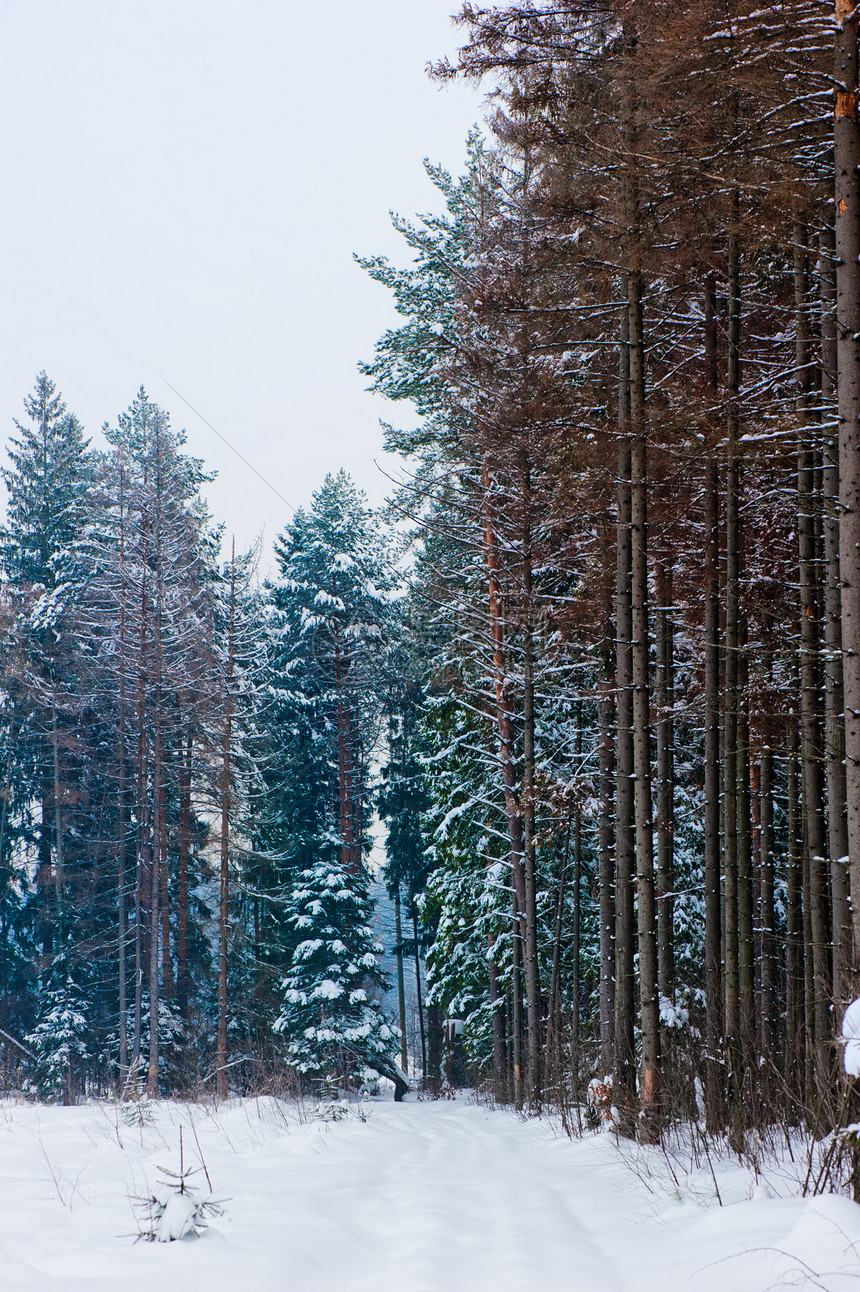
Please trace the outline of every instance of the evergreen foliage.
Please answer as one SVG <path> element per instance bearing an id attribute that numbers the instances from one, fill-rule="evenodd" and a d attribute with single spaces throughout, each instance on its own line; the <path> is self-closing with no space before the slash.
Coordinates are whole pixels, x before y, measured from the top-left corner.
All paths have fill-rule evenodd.
<path id="1" fill-rule="evenodd" d="M 92 1032 L 92 1023 L 88 1018 L 85 994 L 74 980 L 67 954 L 62 954 L 57 959 L 41 996 L 39 1015 L 34 1031 L 26 1038 L 35 1058 L 32 1085 L 42 1099 L 72 1103 L 86 1071 L 87 1061 L 91 1058 L 89 1043 Z"/>
<path id="2" fill-rule="evenodd" d="M 286 911 L 286 921 L 296 939 L 289 970 L 281 985 L 283 1011 L 273 1026 L 287 1039 L 286 1058 L 301 1074 L 350 1076 L 360 1078 L 365 1068 L 388 1071 L 398 1040 L 397 1032 L 385 1019 L 378 996 L 385 984 L 377 959 L 383 948 L 374 940 L 369 924 L 370 908 L 365 873 L 348 873 L 337 859 L 320 860 L 297 877 Z"/>

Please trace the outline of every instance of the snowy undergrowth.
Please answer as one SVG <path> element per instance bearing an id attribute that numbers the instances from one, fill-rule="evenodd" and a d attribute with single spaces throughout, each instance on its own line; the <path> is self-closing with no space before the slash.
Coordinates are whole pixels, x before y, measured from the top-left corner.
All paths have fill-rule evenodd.
<path id="1" fill-rule="evenodd" d="M 697 1292 L 758 1292 L 787 1288 L 860 1289 L 860 1207 L 841 1197 L 799 1198 L 808 1165 L 800 1143 L 764 1145 L 746 1163 L 684 1131 L 662 1148 L 644 1148 L 601 1133 L 570 1141 L 550 1119 L 529 1120 L 462 1101 L 371 1101 L 342 1117 L 311 1116 L 312 1109 L 267 1098 L 214 1105 L 158 1103 L 131 1124 L 117 1105 L 98 1104 L 69 1108 L 0 1103 L 0 1287 L 38 1292 L 94 1292 L 122 1287 L 124 1292 L 221 1292 L 241 1286 L 264 1292 L 353 1292 L 390 1287 L 402 1292 L 531 1292 L 650 1292 L 695 1288 Z M 202 1191 L 230 1201 L 195 1242 L 135 1244 L 134 1200 L 157 1190 L 161 1168 L 178 1171 L 181 1128 L 185 1168 L 196 1170 Z"/>

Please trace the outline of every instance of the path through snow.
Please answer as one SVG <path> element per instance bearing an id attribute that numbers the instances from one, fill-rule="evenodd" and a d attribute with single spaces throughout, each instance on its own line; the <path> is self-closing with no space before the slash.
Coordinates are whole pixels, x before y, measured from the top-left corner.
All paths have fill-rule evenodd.
<path id="1" fill-rule="evenodd" d="M 772 1176 L 771 1185 L 757 1187 L 737 1164 L 716 1164 L 723 1207 L 717 1205 L 709 1169 L 676 1162 L 677 1188 L 662 1155 L 596 1135 L 571 1143 L 545 1122 L 523 1122 L 511 1114 L 453 1102 L 371 1103 L 366 1123 L 353 1116 L 333 1124 L 299 1122 L 295 1111 L 270 1100 L 239 1100 L 219 1109 L 166 1103 L 154 1110 L 152 1124 L 132 1129 L 111 1105 L 64 1109 L 0 1103 L 0 1288 L 44 1292 L 365 1292 L 545 1292 L 760 1292 L 775 1287 L 843 1289 L 860 1287 L 860 1208 L 843 1199 L 800 1200 L 767 1196 L 774 1191 L 789 1192 L 788 1176 Z M 180 1124 L 188 1158 L 197 1159 L 199 1142 L 216 1193 L 228 1199 L 226 1214 L 200 1240 L 162 1245 L 131 1242 L 135 1226 L 130 1197 L 156 1182 L 158 1164 L 176 1170 Z"/>

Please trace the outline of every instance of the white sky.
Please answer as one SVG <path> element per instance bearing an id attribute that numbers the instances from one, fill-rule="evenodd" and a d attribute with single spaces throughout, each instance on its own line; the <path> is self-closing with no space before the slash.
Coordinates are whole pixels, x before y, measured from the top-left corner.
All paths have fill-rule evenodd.
<path id="1" fill-rule="evenodd" d="M 220 475 L 207 492 L 213 512 L 244 547 L 262 530 L 268 543 L 289 518 L 289 511 L 164 384 L 169 381 L 294 505 L 303 505 L 328 471 L 344 466 L 377 503 L 389 486 L 373 462 L 381 456 L 380 416 L 397 421 L 397 409 L 364 393 L 356 362 L 371 357 L 374 340 L 395 318 L 388 294 L 353 263 L 352 252 L 405 258 L 405 247 L 389 226 L 388 209 L 407 215 L 439 205 L 422 165 L 423 156 L 459 170 L 467 131 L 480 117 L 480 95 L 467 87 L 439 88 L 424 75 L 425 62 L 456 50 L 459 36 L 449 19 L 456 0 L 76 0 L 30 0 L 5 6 L 0 34 L 0 152 L 3 180 L 0 280 L 5 324 L 0 356 L 0 427 L 6 436 L 38 371 L 44 367 L 91 434 L 128 405 L 140 383 L 188 432 L 188 447 Z"/>

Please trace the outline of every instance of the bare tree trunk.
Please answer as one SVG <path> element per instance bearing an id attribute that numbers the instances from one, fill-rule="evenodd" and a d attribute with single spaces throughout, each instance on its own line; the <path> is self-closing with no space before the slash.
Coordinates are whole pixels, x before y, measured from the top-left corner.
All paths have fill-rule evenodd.
<path id="1" fill-rule="evenodd" d="M 428 1050 L 428 1081 L 436 1089 L 441 1081 L 441 1065 L 443 1030 L 440 1008 L 435 1005 L 430 1005 L 427 1010 Z M 497 1098 L 501 1099 L 503 1088 L 501 1084 L 497 1089 Z"/>
<path id="2" fill-rule="evenodd" d="M 51 711 L 52 733 L 52 766 L 53 784 L 55 861 L 54 876 L 58 940 L 62 943 L 64 935 L 64 894 L 65 872 L 60 766 L 59 757 L 59 735 L 57 717 L 55 683 L 52 678 L 52 700 Z"/>
<path id="3" fill-rule="evenodd" d="M 832 900 L 833 990 L 839 1024 L 845 1006 L 850 1003 L 853 959 L 849 888 L 847 810 L 841 610 L 841 581 L 839 563 L 839 435 L 826 435 L 822 448 L 822 481 L 824 564 L 824 594 L 823 598 L 824 644 L 825 764 L 827 795 L 827 826 Z M 821 305 L 821 377 L 822 417 L 826 426 L 830 423 L 837 394 L 835 236 L 828 220 L 821 235 L 819 270 Z"/>
<path id="4" fill-rule="evenodd" d="M 412 920 L 413 928 L 413 939 L 416 981 L 417 1004 L 420 1042 L 422 1057 L 422 1080 L 426 1083 L 428 1072 L 427 1063 L 426 1032 L 424 1020 L 424 1014 L 422 990 L 417 911 L 413 908 Z"/>
<path id="5" fill-rule="evenodd" d="M 671 1000 L 674 996 L 674 724 L 673 716 L 674 696 L 674 628 L 672 620 L 672 568 L 661 562 L 657 572 L 656 643 L 656 680 L 655 695 L 659 716 L 656 726 L 657 758 L 657 811 L 658 879 L 657 890 L 658 934 L 658 981 L 660 995 Z"/>
<path id="6" fill-rule="evenodd" d="M 166 790 L 165 786 L 165 809 L 162 814 L 158 844 L 158 871 L 161 889 L 160 900 L 162 960 L 162 972 L 161 995 L 166 1005 L 172 999 L 173 987 L 172 959 L 170 945 L 170 912 L 167 835 Z"/>
<path id="7" fill-rule="evenodd" d="M 128 1078 L 128 981 L 125 960 L 125 940 L 128 936 L 128 917 L 125 909 L 127 877 L 125 872 L 128 844 L 128 817 L 127 750 L 125 746 L 125 732 L 127 693 L 125 674 L 128 647 L 125 638 L 128 610 L 126 598 L 128 591 L 125 575 L 125 472 L 120 468 L 120 619 L 119 642 L 119 731 L 116 751 L 119 767 L 118 789 L 119 793 L 118 834 L 116 841 L 116 917 L 116 966 L 119 982 L 119 1036 L 120 1050 L 119 1069 L 120 1089 Z"/>
<path id="8" fill-rule="evenodd" d="M 714 451 L 710 450 L 706 465 L 705 488 L 706 522 L 704 640 L 705 741 L 704 745 L 704 831 L 706 1035 L 705 1094 L 707 1127 L 710 1133 L 715 1134 L 723 1125 L 723 1071 L 721 1059 L 723 1033 L 721 963 L 720 820 L 720 676 L 719 617 L 719 485 L 718 466 Z M 705 285 L 705 344 L 708 390 L 714 404 L 718 394 L 717 361 L 716 289 L 714 275 L 709 273 Z"/>
<path id="9" fill-rule="evenodd" d="M 119 1081 L 122 1088 L 128 1071 L 127 998 L 126 942 L 127 930 L 126 899 L 126 813 L 127 807 L 125 786 L 124 757 L 120 755 L 118 835 L 117 894 L 118 903 L 117 936 L 117 966 L 119 1021 Z"/>
<path id="10" fill-rule="evenodd" d="M 351 842 L 351 805 L 349 799 L 348 773 L 347 726 L 346 708 L 343 696 L 344 672 L 341 649 L 338 643 L 335 652 L 337 707 L 338 782 L 339 828 L 341 842 L 341 864 L 348 873 L 351 868 L 352 853 Z"/>
<path id="11" fill-rule="evenodd" d="M 739 1012 L 739 1029 L 744 1077 L 748 1080 L 757 1069 L 755 1058 L 756 1036 L 755 1011 L 755 956 L 752 858 L 749 705 L 749 665 L 748 661 L 746 619 L 741 614 L 739 625 L 737 742 L 736 782 L 737 786 L 738 936 Z"/>
<path id="12" fill-rule="evenodd" d="M 180 776 L 180 824 L 176 946 L 177 962 L 177 999 L 180 1012 L 183 1017 L 187 1016 L 189 997 L 188 939 L 188 927 L 190 830 L 193 739 L 190 728 L 185 738 Z"/>
<path id="13" fill-rule="evenodd" d="M 786 1083 L 800 1105 L 802 1101 L 805 1064 L 805 1025 L 802 878 L 802 837 L 799 796 L 796 717 L 790 714 L 788 737 L 788 838 L 786 928 L 786 1042 L 785 1047 Z"/>
<path id="14" fill-rule="evenodd" d="M 560 1007 L 560 989 L 564 908 L 566 895 L 567 879 L 572 821 L 568 818 L 556 900 L 553 942 L 553 951 L 549 997 L 547 1012 L 547 1027 L 546 1050 L 548 1063 L 558 1060 L 557 1043 L 562 1030 L 562 1023 Z"/>
<path id="15" fill-rule="evenodd" d="M 760 944 L 759 983 L 760 998 L 759 1019 L 759 1052 L 766 1064 L 772 1064 L 775 1044 L 776 1002 L 774 869 L 773 846 L 773 759 L 771 750 L 766 746 L 761 753 L 759 768 L 759 912 Z"/>
<path id="16" fill-rule="evenodd" d="M 614 1056 L 615 992 L 615 836 L 613 819 L 615 755 L 613 729 L 615 717 L 613 628 L 611 610 L 611 594 L 607 583 L 607 604 L 604 608 L 604 678 L 600 681 L 599 704 L 599 785 L 598 866 L 600 937 L 600 1045 L 602 1074 L 612 1073 Z"/>
<path id="17" fill-rule="evenodd" d="M 524 941 L 528 1036 L 528 1080 L 529 1098 L 538 1108 L 541 1100 L 541 1072 L 542 1028 L 537 936 L 537 891 L 535 825 L 535 714 L 532 563 L 531 538 L 531 483 L 528 456 L 523 452 L 520 457 L 524 520 L 522 538 L 523 547 L 522 574 L 524 600 L 523 615 L 523 772 L 520 804 L 522 817 L 525 891 L 525 918 Z"/>
<path id="18" fill-rule="evenodd" d="M 397 967 L 397 982 L 399 1023 L 401 1034 L 401 1044 L 400 1049 L 401 1063 L 404 1073 L 408 1073 L 408 1050 L 406 1028 L 406 1016 L 405 989 L 403 965 L 403 941 L 402 932 L 400 886 L 398 882 L 395 888 L 394 898 L 395 918 L 395 932 L 396 944 L 395 951 Z"/>
<path id="19" fill-rule="evenodd" d="M 218 984 L 218 1008 L 216 1062 L 216 1090 L 218 1099 L 226 1099 L 228 1095 L 227 1065 L 228 1061 L 228 955 L 229 931 L 230 875 L 229 870 L 232 797 L 232 759 L 234 699 L 236 576 L 235 538 L 232 547 L 227 667 L 224 690 L 224 723 L 222 737 L 220 865 Z"/>
<path id="20" fill-rule="evenodd" d="M 162 544 L 161 517 L 159 513 L 153 526 L 154 566 L 153 644 L 154 648 L 153 663 L 153 763 L 152 790 L 153 798 L 151 844 L 149 853 L 150 867 L 150 955 L 149 976 L 150 1010 L 149 1059 L 147 1089 L 149 1097 L 155 1099 L 159 1094 L 160 1040 L 159 1036 L 160 1006 L 159 960 L 161 851 L 165 825 L 166 802 L 164 752 L 164 663 L 163 618 L 165 610 L 165 581 Z"/>
<path id="21" fill-rule="evenodd" d="M 118 965 L 119 1047 L 119 1084 L 122 1089 L 128 1074 L 128 1037 L 126 942 L 127 935 L 126 888 L 126 852 L 128 845 L 128 800 L 126 754 L 126 679 L 127 645 L 126 641 L 127 595 L 125 556 L 125 475 L 121 468 L 120 475 L 120 590 L 118 743 L 117 747 L 118 771 L 117 885 L 118 911 L 117 945 Z"/>
<path id="22" fill-rule="evenodd" d="M 811 1022 L 817 1087 L 823 1091 L 828 1079 L 832 1030 L 830 1019 L 831 983 L 829 948 L 830 936 L 827 887 L 824 789 L 820 711 L 817 551 L 814 509 L 814 461 L 810 441 L 813 417 L 811 353 L 809 339 L 809 311 L 806 225 L 798 221 L 794 227 L 794 276 L 796 359 L 796 410 L 798 422 L 797 483 L 797 541 L 799 585 L 800 653 L 800 748 L 805 847 L 808 856 L 813 1007 Z"/>
<path id="23" fill-rule="evenodd" d="M 858 113 L 858 14 L 850 0 L 836 0 L 836 89 L 834 114 L 836 283 L 837 291 L 836 322 L 839 436 L 840 564 L 846 765 L 847 769 L 847 815 L 854 951 L 860 955 L 860 741 L 860 535 L 860 119 Z"/>
<path id="24" fill-rule="evenodd" d="M 619 403 L 620 438 L 618 464 L 616 541 L 617 568 L 616 577 L 616 860 L 615 893 L 616 898 L 615 1047 L 613 1098 L 621 1116 L 622 1130 L 632 1136 L 636 1120 L 636 1063 L 634 1037 L 634 911 L 633 902 L 634 840 L 632 659 L 631 530 L 630 362 L 626 275 L 622 278 L 622 314 L 620 360 Z"/>
<path id="25" fill-rule="evenodd" d="M 739 260 L 737 239 L 738 195 L 735 191 L 729 229 L 728 274 L 728 323 L 726 519 L 725 658 L 723 735 L 724 863 L 725 1027 L 728 1086 L 732 1115 L 732 1130 L 735 1147 L 742 1141 L 742 1073 L 740 1023 L 740 979 L 738 907 L 738 804 L 737 799 L 740 618 L 740 551 L 738 417 L 740 308 Z"/>
<path id="26" fill-rule="evenodd" d="M 573 899 L 572 960 L 571 989 L 572 1001 L 571 1036 L 571 1071 L 574 1101 L 579 1107 L 580 1065 L 581 951 L 581 902 L 582 880 L 582 813 L 578 804 L 574 812 L 574 854 Z M 580 725 L 578 733 L 580 752 L 582 730 Z"/>
<path id="27" fill-rule="evenodd" d="M 801 855 L 801 875 L 803 954 L 804 977 L 803 982 L 804 1005 L 803 1064 L 803 1083 L 806 1124 L 811 1127 L 814 1107 L 817 1101 L 815 1037 L 815 990 L 814 975 L 811 873 L 810 856 L 806 834 L 804 829 L 802 793 L 802 762 L 801 758 L 799 782 L 801 791 L 801 829 L 803 833 Z"/>
<path id="28" fill-rule="evenodd" d="M 162 769 L 162 756 L 160 744 L 160 733 L 156 730 L 156 745 L 153 769 L 153 817 L 151 841 L 148 849 L 150 910 L 149 933 L 149 1052 L 147 1094 L 152 1099 L 158 1098 L 159 1092 L 159 921 L 159 843 L 161 827 L 161 814 L 163 810 Z"/>
<path id="29" fill-rule="evenodd" d="M 498 971 L 494 956 L 496 939 L 492 932 L 488 937 L 488 947 L 487 951 L 489 990 L 492 1018 L 494 1069 L 494 1087 L 496 1099 L 500 1100 L 505 1097 L 507 1060 L 505 1039 L 504 998 L 498 987 Z M 429 1025 L 432 1033 L 432 1019 Z M 431 1078 L 433 1073 L 431 1061 Z"/>
<path id="30" fill-rule="evenodd" d="M 631 451 L 631 581 L 634 792 L 637 918 L 638 928 L 641 1044 L 641 1133 L 646 1140 L 654 1140 L 659 1134 L 660 1100 L 660 1046 L 656 912 L 653 857 L 653 814 L 651 784 L 651 752 L 647 534 L 647 458 L 644 397 L 644 342 L 642 331 L 641 282 L 638 270 L 629 274 Z"/>
<path id="31" fill-rule="evenodd" d="M 147 852 L 149 816 L 147 800 L 147 759 L 148 755 L 146 727 L 147 703 L 146 687 L 148 663 L 146 650 L 148 607 L 146 575 L 144 570 L 141 594 L 137 671 L 137 783 L 137 839 L 134 907 L 135 911 L 135 979 L 133 1059 L 135 1066 L 141 1061 L 143 1040 L 142 1002 L 145 952 L 143 919 L 144 913 L 144 888 L 149 877 L 149 862 Z"/>
<path id="32" fill-rule="evenodd" d="M 516 890 L 513 895 L 512 979 L 512 1041 L 513 1087 L 514 1104 L 518 1108 L 522 1108 L 524 1095 L 523 1060 L 523 1009 L 522 986 L 522 942 L 520 934 L 521 920 Z"/>

